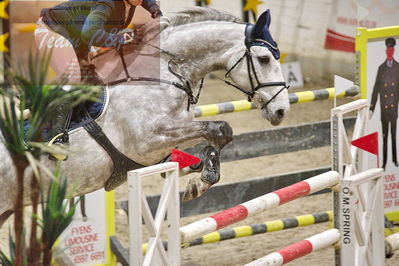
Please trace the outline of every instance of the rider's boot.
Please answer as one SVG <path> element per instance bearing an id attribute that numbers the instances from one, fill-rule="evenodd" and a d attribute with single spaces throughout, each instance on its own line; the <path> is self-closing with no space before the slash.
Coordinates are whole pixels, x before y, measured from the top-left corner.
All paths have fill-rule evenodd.
<path id="1" fill-rule="evenodd" d="M 103 85 L 103 83 L 95 71 L 95 67 L 86 60 L 85 61 L 84 59 L 79 62 L 80 63 L 81 75 L 81 80 L 83 84 L 92 85 Z"/>

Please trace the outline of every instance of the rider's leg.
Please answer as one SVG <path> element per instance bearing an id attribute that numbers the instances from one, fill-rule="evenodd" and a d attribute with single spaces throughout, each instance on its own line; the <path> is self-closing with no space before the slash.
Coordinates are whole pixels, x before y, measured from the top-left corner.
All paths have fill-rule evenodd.
<path id="1" fill-rule="evenodd" d="M 94 65 L 91 64 L 85 59 L 81 60 L 80 59 L 79 63 L 81 71 L 81 78 L 82 76 L 81 82 L 85 84 L 92 85 L 102 85 L 104 84 L 97 74 L 95 70 L 95 69 Z"/>
<path id="2" fill-rule="evenodd" d="M 39 18 L 36 24 L 35 36 L 36 46 L 39 51 L 50 50 L 52 51 L 51 67 L 57 73 L 57 79 L 66 78 L 68 84 L 80 84 L 81 82 L 94 85 L 102 84 L 95 72 L 87 61 L 87 56 L 89 52 L 87 45 L 83 44 L 78 38 L 67 38 L 53 31 Z"/>
<path id="3" fill-rule="evenodd" d="M 75 51 L 78 58 L 80 69 L 81 77 L 81 81 L 83 84 L 96 85 L 102 85 L 103 83 L 96 73 L 94 66 L 90 64 L 88 59 L 88 55 L 90 51 L 88 46 L 82 43 L 81 44 L 81 45 L 75 47 Z"/>
<path id="4" fill-rule="evenodd" d="M 70 84 L 80 84 L 80 70 L 77 57 L 74 50 L 72 42 L 63 36 L 53 31 L 39 18 L 36 24 L 35 39 L 37 49 L 42 53 L 47 52 L 51 52 L 52 57 L 50 61 L 50 65 L 57 75 L 55 79 L 59 82 Z M 69 125 L 71 112 L 67 110 L 66 106 L 59 106 L 56 113 L 48 136 L 52 138 L 62 133 L 66 133 Z M 63 134 L 63 135 L 55 139 L 53 143 L 68 143 L 68 138 L 67 134 Z M 53 159 L 55 157 L 49 156 Z"/>
<path id="5" fill-rule="evenodd" d="M 71 41 L 57 33 L 53 31 L 39 18 L 36 24 L 35 37 L 36 46 L 39 51 L 43 53 L 45 51 L 51 51 L 52 55 L 50 65 L 57 75 L 56 79 L 59 80 L 64 77 L 68 79 L 68 84 L 79 84 L 81 79 L 79 66 L 78 59 L 76 55 Z"/>

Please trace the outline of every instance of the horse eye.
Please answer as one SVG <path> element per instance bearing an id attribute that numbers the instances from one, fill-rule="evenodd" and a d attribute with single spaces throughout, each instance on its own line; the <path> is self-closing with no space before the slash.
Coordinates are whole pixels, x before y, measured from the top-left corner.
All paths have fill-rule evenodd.
<path id="1" fill-rule="evenodd" d="M 267 64 L 271 61 L 270 60 L 269 56 L 262 56 L 258 57 L 258 60 L 262 63 Z"/>

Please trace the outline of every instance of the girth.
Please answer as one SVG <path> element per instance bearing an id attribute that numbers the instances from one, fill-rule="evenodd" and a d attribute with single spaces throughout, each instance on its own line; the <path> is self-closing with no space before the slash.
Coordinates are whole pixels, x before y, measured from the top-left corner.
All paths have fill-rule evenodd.
<path id="1" fill-rule="evenodd" d="M 113 170 L 111 175 L 105 184 L 105 190 L 110 191 L 116 188 L 127 180 L 127 172 L 133 170 L 145 167 L 145 166 L 135 162 L 126 156 L 117 149 L 112 143 L 95 120 L 91 119 L 86 110 L 86 119 L 92 120 L 83 126 L 83 127 L 100 146 L 107 152 L 111 159 L 113 163 Z"/>
<path id="2" fill-rule="evenodd" d="M 127 172 L 130 171 L 145 167 L 147 167 L 134 161 L 129 158 L 118 150 L 109 139 L 106 135 L 102 129 L 98 124 L 90 115 L 86 109 L 84 109 L 84 120 L 80 123 L 83 127 L 90 135 L 107 153 L 111 159 L 113 163 L 113 170 L 111 175 L 108 179 L 105 184 L 105 191 L 111 191 L 119 186 L 124 183 L 127 179 Z M 169 155 L 163 159 L 159 163 L 165 162 L 170 156 Z"/>
<path id="3" fill-rule="evenodd" d="M 116 188 L 127 180 L 127 172 L 133 170 L 145 167 L 145 166 L 133 161 L 118 150 L 112 143 L 95 120 L 97 118 L 92 117 L 84 104 L 79 106 L 80 122 L 74 125 L 70 130 L 82 127 L 87 131 L 90 135 L 107 153 L 111 159 L 113 163 L 113 170 L 111 176 L 107 180 L 104 185 L 106 191 L 110 191 Z M 64 138 L 64 142 L 68 142 L 69 135 L 68 131 L 69 121 L 62 137 Z M 67 120 L 70 121 L 72 111 L 69 111 Z M 61 160 L 57 156 L 56 159 Z M 165 161 L 168 157 L 164 159 Z"/>

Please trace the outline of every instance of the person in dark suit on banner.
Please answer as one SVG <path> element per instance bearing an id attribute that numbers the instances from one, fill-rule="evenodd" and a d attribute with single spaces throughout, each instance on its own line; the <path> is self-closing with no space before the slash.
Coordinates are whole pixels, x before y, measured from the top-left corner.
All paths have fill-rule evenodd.
<path id="1" fill-rule="evenodd" d="M 393 57 L 396 40 L 393 38 L 387 38 L 385 41 L 387 59 L 379 66 L 375 83 L 372 94 L 370 106 L 371 117 L 375 109 L 378 96 L 380 100 L 381 118 L 383 138 L 383 163 L 382 167 L 385 169 L 387 161 L 389 125 L 390 127 L 392 150 L 392 160 L 395 166 L 399 166 L 397 159 L 396 132 L 398 113 L 399 87 L 399 64 Z"/>

